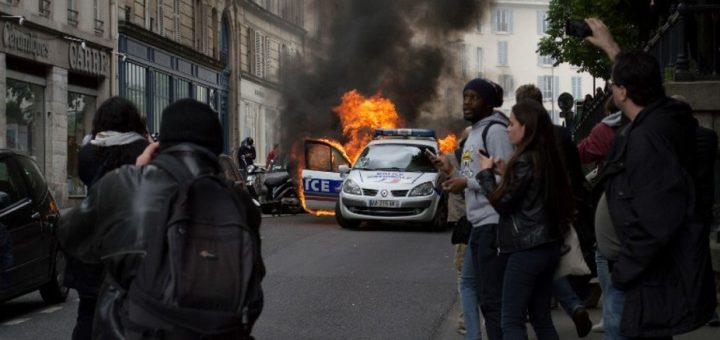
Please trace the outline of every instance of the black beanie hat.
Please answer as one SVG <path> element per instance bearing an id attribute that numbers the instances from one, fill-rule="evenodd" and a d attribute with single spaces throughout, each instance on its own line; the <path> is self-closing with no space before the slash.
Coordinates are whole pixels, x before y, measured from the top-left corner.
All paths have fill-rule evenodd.
<path id="1" fill-rule="evenodd" d="M 223 150 L 223 130 L 216 112 L 208 105 L 193 99 L 181 99 L 168 106 L 163 110 L 160 128 L 159 142 L 161 146 L 166 146 L 171 144 L 186 143 L 193 143 L 202 146 L 219 155 Z"/>
<path id="2" fill-rule="evenodd" d="M 488 81 L 482 78 L 475 78 L 467 83 L 463 89 L 463 92 L 468 89 L 476 91 L 480 96 L 486 104 L 492 108 L 499 107 L 497 97 L 497 92 L 494 86 Z"/>

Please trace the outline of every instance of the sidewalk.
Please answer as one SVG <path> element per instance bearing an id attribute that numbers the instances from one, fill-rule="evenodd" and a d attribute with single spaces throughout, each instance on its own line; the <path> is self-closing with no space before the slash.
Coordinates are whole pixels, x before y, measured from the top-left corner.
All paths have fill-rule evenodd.
<path id="1" fill-rule="evenodd" d="M 578 339 L 576 331 L 571 319 L 566 315 L 562 309 L 556 307 L 552 312 L 554 323 L 559 335 L 559 339 Z M 457 300 L 451 312 L 448 316 L 439 329 L 436 339 L 443 340 L 460 340 L 464 337 L 456 332 Z M 705 326 L 693 332 L 679 336 L 674 337 L 675 340 L 716 340 L 720 339 L 720 327 L 711 327 Z M 597 323 L 601 317 L 601 309 L 598 308 L 589 310 L 590 316 L 593 323 Z M 588 336 L 582 339 L 595 340 L 602 340 L 602 333 L 595 333 L 591 332 Z M 531 326 L 527 323 L 529 339 L 535 339 Z M 486 335 L 483 332 L 483 339 L 487 339 Z"/>

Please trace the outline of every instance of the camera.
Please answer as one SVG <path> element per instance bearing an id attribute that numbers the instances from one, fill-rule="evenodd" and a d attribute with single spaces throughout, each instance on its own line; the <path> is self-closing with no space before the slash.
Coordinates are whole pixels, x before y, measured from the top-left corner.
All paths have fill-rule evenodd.
<path id="1" fill-rule="evenodd" d="M 592 36 L 592 31 L 586 22 L 582 20 L 567 20 L 565 26 L 566 34 L 570 36 L 578 37 L 583 38 L 588 36 Z"/>

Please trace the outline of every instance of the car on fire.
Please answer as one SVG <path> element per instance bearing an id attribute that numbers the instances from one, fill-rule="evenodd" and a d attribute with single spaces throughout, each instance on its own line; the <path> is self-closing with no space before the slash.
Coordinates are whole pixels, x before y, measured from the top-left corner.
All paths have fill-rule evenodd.
<path id="1" fill-rule="evenodd" d="M 438 154 L 438 145 L 434 130 L 426 129 L 377 129 L 373 140 L 367 144 L 352 167 L 347 159 L 331 145 L 317 142 L 309 147 L 306 141 L 306 168 L 303 172 L 304 192 L 308 209 L 334 209 L 337 222 L 341 227 L 351 229 L 357 228 L 363 221 L 405 222 L 422 225 L 434 230 L 441 230 L 446 227 L 447 211 L 447 198 L 440 189 L 441 175 L 434 167 L 426 154 L 426 150 Z M 328 150 L 319 154 L 312 149 L 323 149 Z M 324 169 L 317 168 L 319 164 L 324 164 Z"/>

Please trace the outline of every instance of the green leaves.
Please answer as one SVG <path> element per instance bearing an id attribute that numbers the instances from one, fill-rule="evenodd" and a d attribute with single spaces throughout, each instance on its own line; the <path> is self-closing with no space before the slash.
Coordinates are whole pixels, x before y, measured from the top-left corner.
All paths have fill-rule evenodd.
<path id="1" fill-rule="evenodd" d="M 566 62 L 579 67 L 579 72 L 588 72 L 594 76 L 606 79 L 609 78 L 612 65 L 604 52 L 580 38 L 565 35 L 565 24 L 567 20 L 581 20 L 588 17 L 596 17 L 602 20 L 610 30 L 615 40 L 622 49 L 635 49 L 642 45 L 638 38 L 638 30 L 630 15 L 629 0 L 551 0 L 548 12 L 548 26 L 547 35 L 539 40 L 537 54 L 551 56 L 556 60 L 556 64 Z"/>

